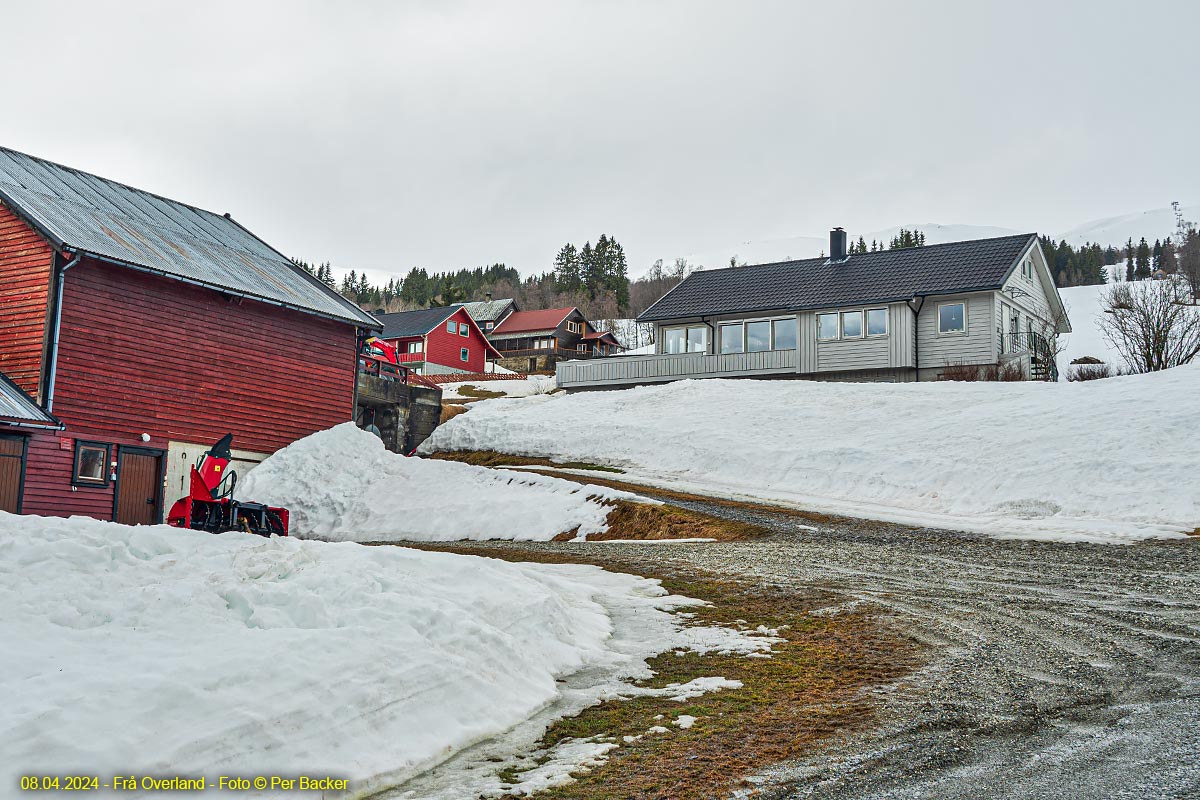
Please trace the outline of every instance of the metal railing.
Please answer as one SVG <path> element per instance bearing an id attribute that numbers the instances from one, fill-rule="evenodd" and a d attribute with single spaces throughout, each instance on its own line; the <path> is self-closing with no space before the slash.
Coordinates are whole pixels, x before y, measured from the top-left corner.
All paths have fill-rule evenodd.
<path id="1" fill-rule="evenodd" d="M 798 365 L 796 349 L 731 354 L 688 353 L 684 354 L 656 354 L 633 356 L 619 356 L 586 362 L 576 361 L 558 362 L 556 370 L 559 387 L 627 384 L 701 377 L 716 377 L 742 375 L 794 373 Z"/>
<path id="2" fill-rule="evenodd" d="M 596 352 L 590 348 L 585 351 L 580 351 L 570 348 L 555 347 L 551 348 L 511 349 L 513 350 L 499 349 L 501 356 L 505 358 L 539 356 L 555 356 L 561 358 L 581 359 L 600 358 L 615 354 Z"/>

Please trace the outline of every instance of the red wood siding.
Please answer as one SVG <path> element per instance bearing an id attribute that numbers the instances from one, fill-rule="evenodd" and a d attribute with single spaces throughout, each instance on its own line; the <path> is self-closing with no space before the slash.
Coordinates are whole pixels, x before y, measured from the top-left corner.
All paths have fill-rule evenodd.
<path id="1" fill-rule="evenodd" d="M 210 442 L 231 431 L 235 448 L 268 453 L 316 431 L 351 419 L 355 376 L 355 331 L 354 326 L 247 300 L 229 300 L 214 291 L 86 259 L 67 273 L 54 412 L 68 430 L 31 443 L 24 511 L 56 515 L 76 513 L 112 518 L 113 488 L 70 488 L 75 438 L 165 450 L 169 441 Z M 150 434 L 150 442 L 141 441 L 142 432 Z"/>
<path id="2" fill-rule="evenodd" d="M 465 310 L 460 309 L 426 336 L 426 362 L 469 372 L 483 372 L 486 360 L 485 353 L 485 340 L 475 327 L 469 324 L 469 316 Z M 449 321 L 460 323 L 468 323 L 468 336 L 464 337 L 447 331 L 446 326 Z M 460 350 L 463 346 L 469 349 L 469 360 L 464 362 L 460 357 Z"/>
<path id="3" fill-rule="evenodd" d="M 30 395 L 37 397 L 41 380 L 42 359 L 46 330 L 50 281 L 53 264 L 53 249 L 32 228 L 6 207 L 0 204 L 0 370 Z"/>

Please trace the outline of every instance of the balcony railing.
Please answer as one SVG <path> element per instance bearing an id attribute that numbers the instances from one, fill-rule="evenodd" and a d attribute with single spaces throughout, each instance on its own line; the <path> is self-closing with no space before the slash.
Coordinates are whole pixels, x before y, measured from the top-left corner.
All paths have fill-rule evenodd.
<path id="1" fill-rule="evenodd" d="M 561 361 L 556 367 L 558 385 L 565 388 L 587 386 L 635 384 L 701 377 L 724 377 L 794 373 L 797 368 L 797 350 L 775 350 L 748 353 L 726 354 L 687 353 L 683 354 L 659 354 L 632 356 L 617 356 L 590 361 Z"/>
<path id="2" fill-rule="evenodd" d="M 505 358 L 544 356 L 553 356 L 564 359 L 588 359 L 605 357 L 610 354 L 597 353 L 590 349 L 586 351 L 580 351 L 569 348 L 532 348 L 530 349 L 500 349 L 501 356 Z"/>

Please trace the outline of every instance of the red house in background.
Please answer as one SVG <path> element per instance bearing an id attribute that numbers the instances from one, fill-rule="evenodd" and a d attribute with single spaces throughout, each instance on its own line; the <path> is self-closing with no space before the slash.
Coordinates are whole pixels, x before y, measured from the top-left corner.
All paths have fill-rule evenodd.
<path id="1" fill-rule="evenodd" d="M 378 321 L 332 291 L 231 219 L 0 147 L 0 372 L 12 379 L 0 391 L 0 509 L 47 515 L 80 514 L 127 523 L 161 522 L 164 505 L 183 493 L 186 472 L 201 451 L 228 432 L 234 435 L 235 458 L 252 463 L 305 435 L 354 418 L 358 337 L 379 328 Z"/>
<path id="2" fill-rule="evenodd" d="M 499 354 L 463 306 L 445 307 L 377 315 L 384 328 L 379 336 L 397 348 L 400 361 L 427 375 L 459 372 L 483 374 L 488 358 L 498 358 Z"/>

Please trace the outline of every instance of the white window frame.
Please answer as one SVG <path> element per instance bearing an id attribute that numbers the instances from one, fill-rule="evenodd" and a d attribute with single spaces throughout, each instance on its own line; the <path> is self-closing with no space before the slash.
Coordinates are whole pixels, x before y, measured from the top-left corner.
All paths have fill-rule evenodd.
<path id="1" fill-rule="evenodd" d="M 460 349 L 460 361 L 465 362 L 469 362 L 470 358 L 469 348 L 464 347 Z"/>
<path id="2" fill-rule="evenodd" d="M 819 342 L 837 341 L 841 339 L 841 311 L 828 311 L 826 312 L 819 312 L 814 315 L 816 330 L 816 340 Z M 836 321 L 835 330 L 835 335 L 831 337 L 823 337 L 821 334 L 821 318 L 825 316 L 834 316 Z"/>
<path id="3" fill-rule="evenodd" d="M 847 340 L 855 340 L 865 338 L 866 325 L 865 312 L 860 309 L 857 310 L 847 310 L 839 311 L 839 329 L 841 334 L 841 338 Z M 851 314 L 855 314 L 859 315 L 859 333 L 855 335 L 845 333 L 844 320 L 846 316 Z"/>
<path id="4" fill-rule="evenodd" d="M 771 351 L 781 350 L 794 350 L 798 349 L 799 341 L 799 326 L 797 317 L 792 315 L 770 318 Z M 778 322 L 792 321 L 794 328 L 793 333 L 796 341 L 795 346 L 788 348 L 781 348 L 777 347 L 776 336 L 776 326 Z"/>
<path id="5" fill-rule="evenodd" d="M 469 324 L 465 322 L 459 322 L 458 325 L 458 335 L 464 337 L 469 337 Z"/>
<path id="6" fill-rule="evenodd" d="M 680 355 L 692 353 L 708 353 L 710 344 L 709 339 L 709 327 L 701 322 L 694 324 L 665 326 L 659 329 L 660 333 L 658 345 L 659 354 L 672 355 Z M 669 353 L 666 348 L 668 336 L 673 331 L 681 331 L 684 350 L 680 353 Z M 698 351 L 688 350 L 690 341 L 689 332 L 694 329 L 698 329 L 704 332 L 704 349 Z"/>
<path id="7" fill-rule="evenodd" d="M 890 323 L 889 320 L 890 315 L 888 307 L 864 308 L 864 338 L 884 338 L 888 336 Z M 884 332 L 874 334 L 870 333 L 870 312 L 883 312 L 884 326 Z"/>
<path id="8" fill-rule="evenodd" d="M 582 352 L 586 353 L 588 349 L 588 345 L 585 343 L 579 343 L 576 348 L 577 352 Z"/>
<path id="9" fill-rule="evenodd" d="M 951 302 L 939 303 L 937 307 L 937 317 L 935 323 L 937 332 L 939 336 L 963 336 L 967 335 L 969 328 L 968 309 L 966 301 L 953 301 Z M 962 307 L 963 311 L 962 315 L 963 325 L 962 330 L 950 331 L 943 331 L 941 323 L 941 309 L 944 307 L 953 306 L 958 305 Z"/>
<path id="10" fill-rule="evenodd" d="M 495 323 L 492 321 L 486 321 L 484 324 L 484 329 L 487 331 L 491 331 L 495 327 Z"/>
<path id="11" fill-rule="evenodd" d="M 406 352 L 410 354 L 422 353 L 424 349 L 423 345 L 423 341 L 415 341 L 407 343 L 407 347 Z"/>
<path id="12" fill-rule="evenodd" d="M 447 321 L 446 326 L 446 331 L 451 334 L 455 334 L 457 331 L 457 322 L 452 319 Z"/>
<path id="13" fill-rule="evenodd" d="M 745 323 L 748 321 L 744 319 L 721 321 L 716 324 L 718 336 L 717 347 L 715 352 L 720 355 L 738 355 L 746 352 L 745 346 L 746 342 L 745 337 Z M 739 343 L 740 349 L 730 352 L 726 352 L 724 348 L 725 342 L 725 329 L 737 327 L 740 331 Z"/>
<path id="14" fill-rule="evenodd" d="M 746 319 L 742 321 L 743 335 L 743 353 L 760 352 L 769 352 L 774 350 L 774 344 L 772 318 L 762 318 Z M 745 326 L 753 323 L 767 323 L 767 342 L 768 346 L 766 350 L 757 350 L 753 351 L 749 350 L 749 337 Z"/>

